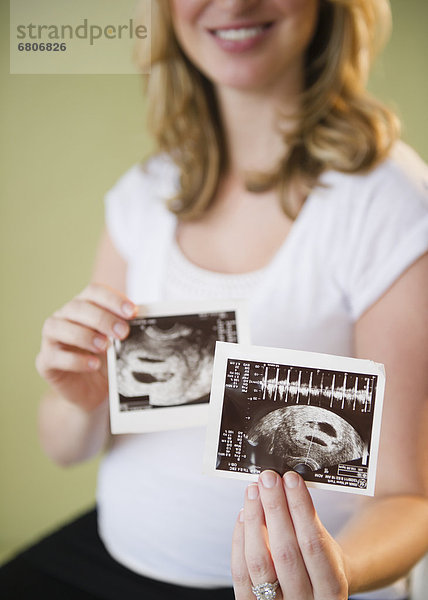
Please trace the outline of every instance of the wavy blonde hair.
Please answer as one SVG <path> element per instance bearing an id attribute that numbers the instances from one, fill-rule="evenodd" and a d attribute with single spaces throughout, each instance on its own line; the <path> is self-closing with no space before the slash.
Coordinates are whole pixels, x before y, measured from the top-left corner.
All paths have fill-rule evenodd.
<path id="1" fill-rule="evenodd" d="M 292 131 L 283 133 L 287 151 L 272 172 L 251 174 L 247 179 L 247 188 L 256 193 L 276 188 L 284 211 L 291 219 L 296 217 L 299 207 L 291 203 L 290 187 L 297 182 L 307 194 L 317 183 L 322 172 L 331 169 L 347 173 L 365 173 L 386 157 L 399 133 L 399 124 L 395 115 L 367 92 L 366 85 L 373 58 L 388 38 L 391 26 L 391 14 L 388 0 L 320 0 L 319 18 L 315 34 L 306 55 L 305 85 Z M 157 150 L 168 153 L 180 170 L 180 192 L 170 203 L 170 209 L 181 218 L 191 219 L 200 216 L 209 206 L 227 164 L 227 157 L 224 133 L 212 83 L 193 65 L 181 49 L 173 30 L 168 0 L 156 0 L 152 5 L 152 40 L 151 73 L 146 80 L 148 127 L 157 144 Z"/>

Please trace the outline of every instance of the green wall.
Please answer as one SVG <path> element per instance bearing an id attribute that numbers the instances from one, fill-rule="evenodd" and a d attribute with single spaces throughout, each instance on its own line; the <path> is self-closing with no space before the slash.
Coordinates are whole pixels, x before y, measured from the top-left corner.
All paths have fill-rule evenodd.
<path id="1" fill-rule="evenodd" d="M 53 465 L 42 453 L 37 440 L 36 417 L 38 400 L 45 388 L 34 367 L 34 360 L 38 350 L 41 326 L 45 318 L 84 287 L 90 274 L 96 242 L 103 224 L 103 194 L 130 165 L 147 155 L 150 145 L 144 131 L 144 108 L 140 79 L 136 76 L 12 76 L 8 74 L 8 1 L 0 0 L 1 88 L 0 177 L 1 203 L 1 300 L 2 304 L 0 464 L 1 490 L 0 513 L 0 559 L 94 502 L 97 459 L 83 466 L 61 469 Z M 404 137 L 428 161 L 428 87 L 427 74 L 428 40 L 425 29 L 428 22 L 428 3 L 421 0 L 393 0 L 394 32 L 390 43 L 374 72 L 370 87 L 398 111 L 404 123 Z"/>

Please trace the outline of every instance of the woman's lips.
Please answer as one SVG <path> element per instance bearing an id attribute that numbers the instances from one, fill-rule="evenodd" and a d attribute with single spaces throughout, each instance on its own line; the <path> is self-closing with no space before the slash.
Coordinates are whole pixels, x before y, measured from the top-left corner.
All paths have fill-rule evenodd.
<path id="1" fill-rule="evenodd" d="M 265 38 L 274 23 L 271 22 L 262 24 L 246 25 L 241 26 L 237 25 L 227 26 L 220 28 L 208 30 L 218 45 L 224 50 L 231 52 L 240 52 L 248 50 L 252 48 Z"/>

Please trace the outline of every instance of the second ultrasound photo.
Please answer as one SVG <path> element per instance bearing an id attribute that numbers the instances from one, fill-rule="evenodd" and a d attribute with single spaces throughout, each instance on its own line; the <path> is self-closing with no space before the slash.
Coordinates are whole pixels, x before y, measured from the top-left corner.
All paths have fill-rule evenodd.
<path id="1" fill-rule="evenodd" d="M 130 321 L 130 332 L 125 340 L 112 340 L 108 355 L 111 429 L 113 433 L 128 433 L 168 429 L 205 424 L 210 393 L 215 345 L 216 341 L 235 343 L 239 341 L 248 341 L 248 325 L 244 303 L 239 301 L 219 302 L 163 303 L 141 306 L 137 317 Z"/>
<path id="2" fill-rule="evenodd" d="M 374 483 L 384 382 L 383 367 L 369 361 L 279 349 L 236 346 L 218 343 L 213 384 L 211 419 L 207 447 L 206 465 L 217 474 L 253 479 L 265 469 L 273 469 L 282 475 L 290 469 L 299 472 L 309 484 L 362 493 L 372 494 Z"/>
<path id="3" fill-rule="evenodd" d="M 123 342 L 115 340 L 117 381 L 117 386 L 120 399 L 120 410 L 140 410 L 196 403 L 208 402 L 211 383 L 213 359 L 216 339 L 232 342 L 237 342 L 235 312 L 226 313 L 215 313 L 135 318 L 130 324 L 130 334 Z"/>

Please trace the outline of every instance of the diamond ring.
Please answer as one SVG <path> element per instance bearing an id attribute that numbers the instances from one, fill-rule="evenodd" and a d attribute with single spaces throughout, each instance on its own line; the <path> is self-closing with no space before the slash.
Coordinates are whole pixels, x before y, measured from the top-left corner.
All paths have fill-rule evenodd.
<path id="1" fill-rule="evenodd" d="M 279 584 L 278 580 L 273 583 L 265 583 L 259 584 L 255 586 L 252 586 L 252 590 L 255 595 L 257 600 L 274 600 L 276 597 L 276 589 L 278 588 Z"/>

